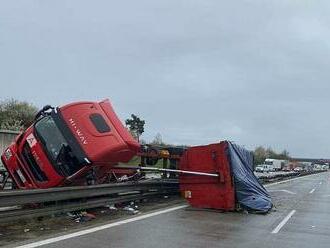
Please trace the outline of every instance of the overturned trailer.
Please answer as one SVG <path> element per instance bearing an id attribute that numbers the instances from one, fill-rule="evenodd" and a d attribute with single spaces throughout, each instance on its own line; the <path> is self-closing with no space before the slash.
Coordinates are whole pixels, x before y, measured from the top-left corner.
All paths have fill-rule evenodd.
<path id="1" fill-rule="evenodd" d="M 192 206 L 198 208 L 207 208 L 231 211 L 241 209 L 263 213 L 269 212 L 273 206 L 270 196 L 267 191 L 259 181 L 253 172 L 253 155 L 245 149 L 228 141 L 224 141 L 219 143 L 203 146 L 190 147 L 186 150 L 181 159 L 180 164 L 180 169 L 188 171 L 197 171 L 203 173 L 208 173 L 215 176 L 180 174 L 180 188 L 183 195 Z"/>

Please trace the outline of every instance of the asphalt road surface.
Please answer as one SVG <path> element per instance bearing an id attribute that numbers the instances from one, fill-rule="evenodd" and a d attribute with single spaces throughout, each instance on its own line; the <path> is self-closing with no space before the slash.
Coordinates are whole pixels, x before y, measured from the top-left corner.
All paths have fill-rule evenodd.
<path id="1" fill-rule="evenodd" d="M 149 247 L 165 248 L 174 247 L 242 247 L 247 248 L 266 247 L 288 247 L 292 248 L 315 247 L 330 248 L 330 173 L 326 172 L 276 184 L 268 185 L 267 188 L 271 194 L 277 210 L 267 215 L 258 215 L 242 213 L 223 213 L 207 211 L 196 211 L 184 206 L 175 206 L 170 209 L 166 209 L 161 212 L 157 211 L 150 214 L 132 217 L 131 219 L 96 227 L 71 234 L 64 235 L 28 244 L 21 247 L 45 247 L 49 248 L 62 247 L 79 248 L 86 247 L 123 247 L 127 248 L 132 247 L 136 248 Z"/>

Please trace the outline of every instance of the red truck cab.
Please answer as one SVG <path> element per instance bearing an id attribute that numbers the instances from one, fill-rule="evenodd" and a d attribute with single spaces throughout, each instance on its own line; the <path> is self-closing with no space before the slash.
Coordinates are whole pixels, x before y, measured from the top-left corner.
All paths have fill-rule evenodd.
<path id="1" fill-rule="evenodd" d="M 18 188 L 24 189 L 31 188 L 46 188 L 64 185 L 71 182 L 84 175 L 94 166 L 107 166 L 111 167 L 119 162 L 128 162 L 138 151 L 140 147 L 139 143 L 135 140 L 121 122 L 117 116 L 108 99 L 101 102 L 78 102 L 55 108 L 48 106 L 44 107 L 37 115 L 34 123 L 15 139 L 15 141 L 2 153 L 1 160 Z"/>

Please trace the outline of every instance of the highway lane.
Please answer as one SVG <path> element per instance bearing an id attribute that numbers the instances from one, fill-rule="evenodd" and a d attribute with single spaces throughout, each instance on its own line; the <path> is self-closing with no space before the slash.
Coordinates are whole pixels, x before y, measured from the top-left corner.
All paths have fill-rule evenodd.
<path id="1" fill-rule="evenodd" d="M 69 238 L 65 236 L 60 236 L 44 242 L 42 246 L 52 248 L 61 247 L 158 247 L 236 247 L 254 248 L 259 247 L 290 247 L 294 248 L 311 247 L 330 247 L 330 173 L 327 172 L 267 186 L 276 206 L 276 210 L 267 215 L 259 215 L 240 213 L 221 213 L 209 211 L 196 211 L 189 208 L 183 208 L 167 211 L 131 221 L 118 224 L 113 224 L 103 229 L 80 236 L 73 234 Z M 37 242 L 23 246 L 27 248 L 37 247 L 43 243 Z"/>
<path id="2" fill-rule="evenodd" d="M 306 189 L 299 200 L 293 207 L 296 211 L 285 226 L 281 230 L 272 241 L 275 241 L 279 247 L 307 247 L 307 245 L 314 247 L 330 247 L 330 177 L 328 172 L 327 175 L 323 175 L 323 180 L 319 180 L 318 178 L 309 178 L 309 185 L 311 187 Z"/>

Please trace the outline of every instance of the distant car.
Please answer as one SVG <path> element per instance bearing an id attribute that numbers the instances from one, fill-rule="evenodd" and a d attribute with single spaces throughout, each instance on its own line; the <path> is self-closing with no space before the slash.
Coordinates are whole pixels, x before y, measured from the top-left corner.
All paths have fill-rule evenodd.
<path id="1" fill-rule="evenodd" d="M 274 169 L 271 165 L 265 164 L 261 164 L 263 165 L 258 165 L 255 169 L 256 172 L 263 172 L 261 173 L 266 172 L 270 172 L 274 171 Z"/>
<path id="2" fill-rule="evenodd" d="M 293 171 L 299 171 L 297 172 L 302 171 L 303 171 L 303 168 L 299 167 L 297 167 L 293 169 L 295 170 Z"/>
<path id="3" fill-rule="evenodd" d="M 257 166 L 255 169 L 256 172 L 263 172 L 264 170 L 263 166 Z"/>

